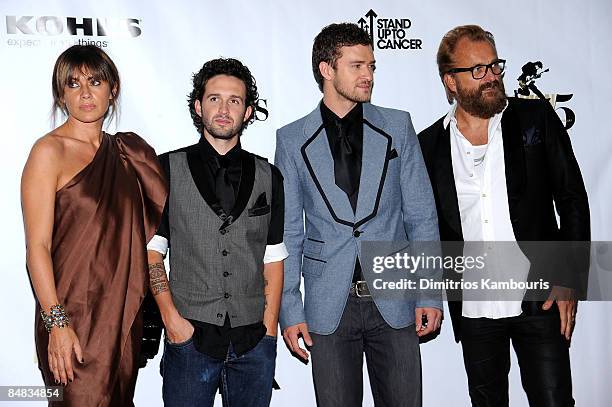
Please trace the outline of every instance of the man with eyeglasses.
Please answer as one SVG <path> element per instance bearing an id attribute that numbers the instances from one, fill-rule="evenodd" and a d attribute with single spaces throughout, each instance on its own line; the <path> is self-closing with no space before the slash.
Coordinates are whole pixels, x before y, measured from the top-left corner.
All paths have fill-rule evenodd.
<path id="1" fill-rule="evenodd" d="M 498 58 L 493 35 L 477 25 L 455 27 L 443 37 L 437 55 L 438 68 L 451 108 L 448 113 L 418 135 L 433 189 L 438 212 L 440 235 L 442 241 L 499 241 L 520 243 L 528 241 L 590 241 L 590 222 L 588 200 L 579 168 L 571 147 L 570 139 L 560 120 L 547 101 L 506 98 L 503 82 L 504 60 Z M 510 341 L 514 348 L 520 365 L 522 384 L 531 406 L 573 406 L 569 351 L 569 343 L 573 330 L 577 304 L 572 290 L 554 284 L 546 301 L 525 301 L 521 294 L 518 300 L 504 300 L 497 294 L 482 301 L 467 301 L 466 292 L 453 293 L 455 301 L 448 301 L 456 341 L 461 341 L 472 406 L 508 406 L 508 375 L 510 367 Z M 511 271 L 526 278 L 534 269 L 534 257 L 518 250 L 523 265 Z M 508 267 L 502 261 L 497 267 Z M 560 218 L 557 224 L 555 207 Z"/>

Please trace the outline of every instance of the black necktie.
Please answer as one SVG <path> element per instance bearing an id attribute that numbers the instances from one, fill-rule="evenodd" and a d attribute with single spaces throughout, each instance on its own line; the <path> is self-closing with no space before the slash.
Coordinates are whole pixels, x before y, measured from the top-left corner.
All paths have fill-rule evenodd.
<path id="1" fill-rule="evenodd" d="M 215 160 L 217 168 L 215 175 L 215 194 L 221 206 L 226 214 L 230 214 L 235 202 L 234 190 L 227 173 L 228 171 L 227 167 L 228 165 L 227 160 L 222 157 L 215 157 Z"/>
<path id="2" fill-rule="evenodd" d="M 356 208 L 356 199 L 350 199 L 356 191 L 359 184 L 359 180 L 360 170 L 355 151 L 350 142 L 347 126 L 340 121 L 336 121 L 336 125 L 338 130 L 338 136 L 336 140 L 337 146 L 336 150 L 337 154 L 337 158 L 334 162 L 334 172 L 336 185 L 346 193 L 350 200 L 354 212 Z"/>

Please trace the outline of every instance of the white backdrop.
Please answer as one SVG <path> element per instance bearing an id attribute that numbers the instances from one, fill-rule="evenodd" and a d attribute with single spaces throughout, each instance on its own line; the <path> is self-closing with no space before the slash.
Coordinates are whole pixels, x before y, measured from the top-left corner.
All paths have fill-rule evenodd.
<path id="1" fill-rule="evenodd" d="M 423 41 L 420 49 L 375 49 L 377 64 L 373 103 L 411 111 L 416 131 L 420 131 L 447 111 L 448 107 L 435 65 L 435 52 L 443 34 L 456 25 L 476 23 L 495 33 L 499 56 L 508 60 L 505 84 L 509 95 L 517 86 L 516 79 L 524 62 L 540 60 L 551 70 L 537 82 L 544 93 L 574 93 L 574 97 L 564 105 L 576 112 L 577 122 L 571 130 L 573 144 L 589 194 L 592 217 L 593 240 L 612 240 L 612 220 L 609 209 L 612 192 L 612 141 L 606 121 L 612 109 L 612 83 L 608 78 L 612 59 L 612 3 L 608 0 L 510 1 L 453 1 L 419 2 L 411 0 L 364 1 L 360 0 L 292 2 L 239 0 L 230 2 L 141 0 L 69 1 L 0 0 L 0 131 L 3 147 L 0 181 L 4 188 L 0 209 L 5 219 L 0 236 L 2 283 L 0 287 L 0 385 L 34 385 L 43 384 L 36 366 L 33 339 L 34 304 L 25 269 L 24 241 L 19 198 L 19 178 L 32 142 L 50 130 L 51 70 L 58 54 L 76 41 L 98 41 L 113 58 L 123 79 L 122 112 L 117 129 L 136 131 L 161 152 L 193 143 L 198 137 L 185 104 L 192 74 L 207 60 L 218 56 L 237 57 L 250 67 L 258 82 L 260 95 L 268 100 L 269 120 L 251 125 L 243 139 L 244 148 L 273 160 L 276 129 L 312 111 L 321 96 L 311 74 L 310 53 L 313 39 L 322 27 L 332 22 L 365 20 L 369 25 L 371 8 L 376 13 L 375 26 L 383 19 L 410 19 L 410 28 L 396 35 Z M 612 362 L 612 303 L 582 303 L 571 349 L 575 399 L 578 406 L 612 406 L 610 366 Z M 460 346 L 453 342 L 450 321 L 446 321 L 440 338 L 422 346 L 424 406 L 469 406 Z M 274 392 L 272 406 L 314 406 L 310 368 L 293 359 L 280 342 L 276 376 L 283 390 Z M 139 373 L 135 405 L 162 405 L 158 357 Z M 512 406 L 527 406 L 515 358 L 510 378 Z M 68 17 L 93 19 L 93 36 L 80 29 L 71 36 Z M 97 36 L 94 20 L 108 18 L 108 36 Z M 366 378 L 364 405 L 372 405 Z M 125 19 L 133 19 L 129 32 Z"/>

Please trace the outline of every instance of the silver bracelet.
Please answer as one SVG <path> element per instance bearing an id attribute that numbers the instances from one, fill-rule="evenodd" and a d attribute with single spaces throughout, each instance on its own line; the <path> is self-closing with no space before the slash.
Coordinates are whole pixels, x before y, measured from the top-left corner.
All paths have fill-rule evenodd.
<path id="1" fill-rule="evenodd" d="M 54 326 L 61 328 L 69 326 L 70 321 L 65 311 L 64 307 L 60 303 L 50 307 L 50 311 L 48 315 L 41 309 L 40 313 L 44 324 L 48 334 Z"/>

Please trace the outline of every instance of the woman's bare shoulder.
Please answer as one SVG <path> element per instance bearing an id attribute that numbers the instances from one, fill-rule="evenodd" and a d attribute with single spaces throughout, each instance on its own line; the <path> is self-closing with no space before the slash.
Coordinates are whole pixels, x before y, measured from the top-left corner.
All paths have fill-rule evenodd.
<path id="1" fill-rule="evenodd" d="M 66 148 L 66 142 L 65 137 L 59 135 L 55 130 L 46 134 L 35 141 L 31 150 L 30 155 L 31 159 L 33 157 L 47 160 L 51 159 L 55 160 L 60 158 L 64 155 Z"/>
<path id="2" fill-rule="evenodd" d="M 64 137 L 53 131 L 37 139 L 32 147 L 24 169 L 24 176 L 26 172 L 36 176 L 53 177 L 57 176 L 64 161 L 66 153 L 66 142 Z"/>

